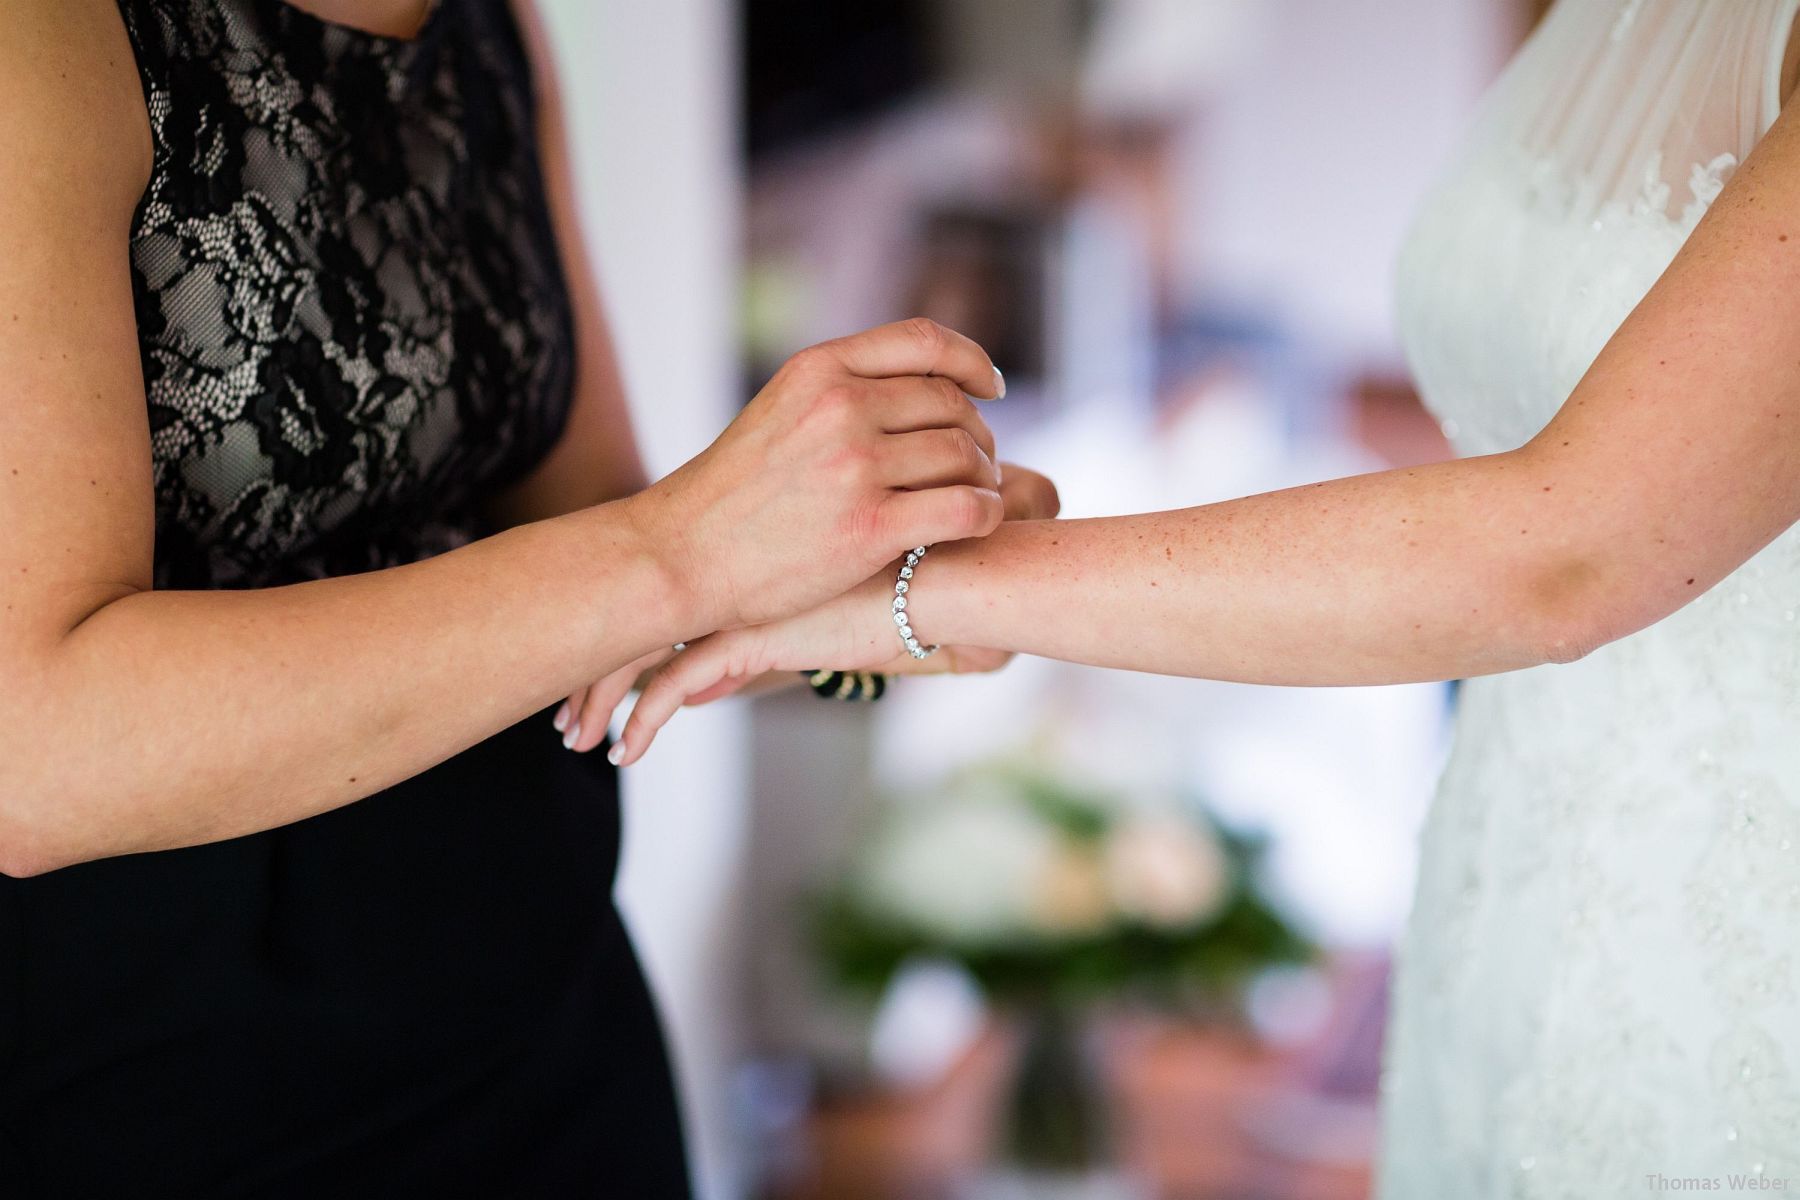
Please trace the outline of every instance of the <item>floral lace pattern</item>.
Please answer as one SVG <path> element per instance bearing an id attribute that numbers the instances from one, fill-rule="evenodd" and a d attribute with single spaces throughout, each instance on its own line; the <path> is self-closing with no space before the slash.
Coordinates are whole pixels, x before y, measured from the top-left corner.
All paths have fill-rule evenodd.
<path id="1" fill-rule="evenodd" d="M 1800 1188 L 1800 565 L 1800 528 L 1792 529 L 1672 617 L 1575 662 L 1468 681 L 1451 756 L 1424 833 L 1416 907 L 1400 951 L 1386 1061 L 1380 1194 L 1388 1200 L 1623 1197 L 1658 1193 L 1658 1175 L 1684 1189 L 1753 1195 L 1758 1180 Z M 1553 416 L 1606 342 L 1668 264 L 1773 115 L 1767 97 L 1771 37 L 1792 26 L 1796 5 L 1782 0 L 1701 7 L 1674 0 L 1562 0 L 1487 99 L 1462 154 L 1420 209 L 1400 259 L 1399 327 L 1423 394 L 1462 453 L 1490 453 L 1523 444 Z"/>
<path id="2" fill-rule="evenodd" d="M 568 306 L 538 165 L 528 62 L 504 0 L 443 0 L 416 40 L 387 39 L 317 19 L 278 0 L 120 0 L 145 92 L 155 146 L 152 176 L 135 216 L 130 251 L 154 454 L 157 587 L 253 587 L 398 565 L 462 544 L 480 532 L 480 500 L 536 463 L 559 433 L 569 403 L 573 347 Z"/>

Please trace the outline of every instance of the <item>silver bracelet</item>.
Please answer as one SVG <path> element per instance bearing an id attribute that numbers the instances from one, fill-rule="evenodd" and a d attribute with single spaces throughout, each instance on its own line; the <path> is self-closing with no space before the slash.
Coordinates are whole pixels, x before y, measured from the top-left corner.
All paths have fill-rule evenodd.
<path id="1" fill-rule="evenodd" d="M 908 596 L 916 568 L 927 552 L 928 546 L 919 546 L 908 552 L 904 564 L 900 567 L 894 589 L 894 597 L 892 602 L 893 616 L 899 635 L 912 657 L 922 660 L 938 650 L 939 645 L 922 646 L 910 624 L 908 612 Z"/>

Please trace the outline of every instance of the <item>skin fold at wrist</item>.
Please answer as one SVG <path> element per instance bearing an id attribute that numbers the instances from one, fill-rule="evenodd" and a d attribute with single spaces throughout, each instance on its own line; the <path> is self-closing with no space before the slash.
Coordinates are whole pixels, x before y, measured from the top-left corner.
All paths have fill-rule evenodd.
<path id="1" fill-rule="evenodd" d="M 731 621 L 721 590 L 707 582 L 717 571 L 709 571 L 690 542 L 669 528 L 662 511 L 662 497 L 651 489 L 598 508 L 614 510 L 626 532 L 629 560 L 642 564 L 652 577 L 652 593 L 669 619 L 668 644 L 692 640 L 728 627 Z"/>

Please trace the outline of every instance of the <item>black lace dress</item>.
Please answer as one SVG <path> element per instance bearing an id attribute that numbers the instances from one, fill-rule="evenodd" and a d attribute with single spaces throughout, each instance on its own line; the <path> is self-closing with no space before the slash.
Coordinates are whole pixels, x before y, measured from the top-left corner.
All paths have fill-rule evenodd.
<path id="1" fill-rule="evenodd" d="M 22 880 L 0 878 L 0 1193 L 9 1196 L 588 1196 L 648 1200 L 689 1195 L 678 1120 L 658 1022 L 611 895 L 620 828 L 615 776 L 602 757 L 566 753 L 544 712 L 393 789 L 317 817 L 229 842 L 90 862 Z M 558 435 L 569 403 L 574 341 L 536 154 L 528 61 L 504 0 L 443 0 L 415 40 L 386 39 L 323 21 L 273 0 L 120 0 L 155 134 L 154 174 L 136 216 L 130 245 L 155 463 L 157 587 L 252 588 L 392 566 L 450 549 L 484 533 L 479 502 L 538 462 Z"/>

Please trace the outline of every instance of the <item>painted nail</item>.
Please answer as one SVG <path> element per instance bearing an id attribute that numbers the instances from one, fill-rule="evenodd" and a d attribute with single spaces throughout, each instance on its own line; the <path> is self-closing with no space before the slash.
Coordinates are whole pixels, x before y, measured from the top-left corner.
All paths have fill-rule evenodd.
<path id="1" fill-rule="evenodd" d="M 565 701 L 560 707 L 553 720 L 554 728 L 559 732 L 565 731 L 572 715 L 569 703 Z"/>
<path id="2" fill-rule="evenodd" d="M 581 725 L 577 722 L 566 733 L 563 741 L 564 747 L 573 750 L 576 743 L 579 738 L 581 730 Z"/>
<path id="3" fill-rule="evenodd" d="M 996 365 L 993 369 L 995 380 L 996 393 L 995 400 L 1002 399 L 1006 396 L 1006 383 L 1004 375 Z"/>
<path id="4" fill-rule="evenodd" d="M 607 752 L 607 760 L 616 767 L 620 765 L 625 755 L 626 750 L 623 742 L 615 742 Z"/>

